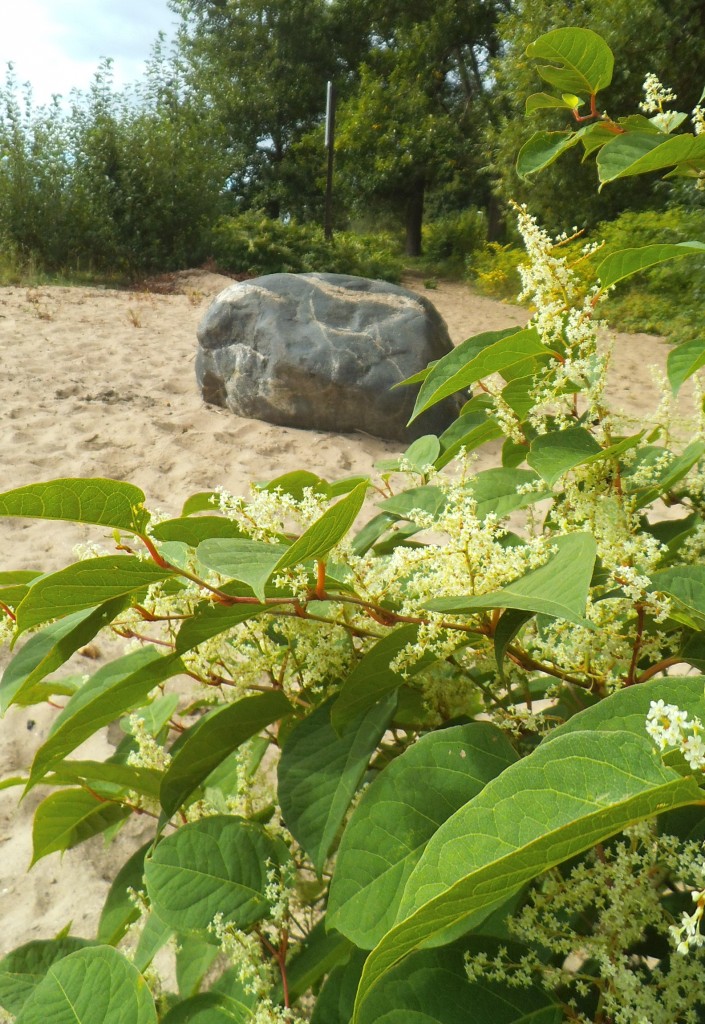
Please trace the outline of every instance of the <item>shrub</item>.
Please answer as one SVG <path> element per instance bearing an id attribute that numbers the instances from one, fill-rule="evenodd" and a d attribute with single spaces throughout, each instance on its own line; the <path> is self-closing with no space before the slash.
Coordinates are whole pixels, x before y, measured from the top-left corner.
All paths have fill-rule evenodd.
<path id="1" fill-rule="evenodd" d="M 222 271 L 256 276 L 275 273 L 299 273 L 322 272 L 348 274 L 397 282 L 401 275 L 401 262 L 392 250 L 392 242 L 385 236 L 369 236 L 337 232 L 329 242 L 325 239 L 323 229 L 317 225 L 272 219 L 262 212 L 249 211 L 237 216 L 222 217 L 213 228 L 211 247 L 213 258 Z"/>
<path id="2" fill-rule="evenodd" d="M 484 294 L 501 299 L 516 299 L 522 286 L 518 267 L 526 260 L 524 251 L 510 244 L 504 245 L 496 242 L 486 243 L 483 249 L 469 258 L 466 263 L 467 278 Z"/>
<path id="3" fill-rule="evenodd" d="M 435 263 L 447 263 L 458 268 L 463 268 L 469 257 L 485 245 L 487 237 L 487 219 L 483 210 L 469 209 L 464 211 L 444 216 L 425 224 L 423 233 L 425 257 Z"/>
<path id="4" fill-rule="evenodd" d="M 34 859 L 111 831 L 134 812 L 154 815 L 154 840 L 116 874 L 99 928 L 99 944 L 62 934 L 12 951 L 0 965 L 0 1003 L 23 1024 L 106 1024 L 233 1020 L 264 1024 L 370 1024 L 379 1020 L 611 1022 L 697 1020 L 703 1011 L 704 913 L 705 676 L 667 674 L 675 666 L 705 666 L 705 423 L 684 448 L 673 444 L 661 419 L 626 437 L 604 401 L 607 358 L 598 351 L 595 312 L 611 285 L 665 260 L 702 253 L 703 244 L 631 248 L 601 261 L 600 285 L 584 284 L 561 239 L 552 241 L 525 209 L 516 210 L 528 253 L 522 284 L 536 312 L 528 326 L 474 336 L 419 375 L 414 417 L 459 388 L 479 389 L 442 437 L 425 436 L 383 467 L 373 489 L 379 510 L 360 528 L 356 524 L 371 485 L 367 478 L 328 482 L 305 470 L 287 474 L 239 499 L 222 491 L 188 498 L 178 518 L 151 518 L 138 487 L 109 480 L 57 480 L 0 494 L 1 516 L 70 519 L 110 531 L 116 546 L 52 574 L 5 572 L 0 576 L 1 627 L 9 639 L 25 639 L 0 683 L 2 706 L 66 700 L 25 778 L 4 783 L 52 787 L 35 816 Z M 531 48 L 558 94 L 534 102 L 567 104 L 577 83 L 595 117 L 559 145 L 586 141 L 604 168 L 629 175 L 641 121 L 602 122 L 595 97 L 611 75 L 611 55 L 599 36 L 578 30 L 556 30 Z M 83 682 L 56 674 L 71 654 L 107 626 L 140 644 Z M 134 962 L 116 947 L 136 924 L 140 967 L 173 935 L 180 991 L 154 1000 Z M 114 757 L 103 763 L 71 757 L 96 730 L 118 718 L 127 734 Z M 705 173 L 705 152 L 659 128 L 647 147 L 652 161 L 688 152 L 688 169 Z M 667 370 L 673 392 L 705 365 L 703 346 L 688 342 L 673 351 Z M 554 161 L 557 142 L 539 133 L 518 162 L 526 174 Z M 467 453 L 501 439 L 503 465 L 476 472 Z M 616 135 L 637 137 L 603 157 Z"/>

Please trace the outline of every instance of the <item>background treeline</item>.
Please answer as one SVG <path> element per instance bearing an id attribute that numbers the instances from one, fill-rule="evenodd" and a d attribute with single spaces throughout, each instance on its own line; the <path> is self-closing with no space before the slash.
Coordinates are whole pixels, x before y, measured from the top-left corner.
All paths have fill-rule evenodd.
<path id="1" fill-rule="evenodd" d="M 536 83 L 523 51 L 538 34 L 564 24 L 589 27 L 602 34 L 616 53 L 619 73 L 608 95 L 613 113 L 636 111 L 647 70 L 676 89 L 679 110 L 692 110 L 703 88 L 700 52 L 705 33 L 705 7 L 700 0 L 611 0 L 609 4 L 579 0 L 169 0 L 181 23 L 174 43 L 156 42 L 144 80 L 125 92 L 114 89 L 109 60 L 100 65 L 90 89 L 39 107 L 9 69 L 0 97 L 0 273 L 32 266 L 45 272 L 136 275 L 213 262 L 222 269 L 240 273 L 319 269 L 398 277 L 403 260 L 425 253 L 425 268 L 469 270 L 490 291 L 511 294 L 515 281 L 508 199 L 524 200 L 550 229 L 593 228 L 627 208 L 646 212 L 645 230 L 691 234 L 705 223 L 696 189 L 640 179 L 610 186 L 596 197 L 591 167 L 580 164 L 577 149 L 530 185 L 518 179 L 512 167 L 519 147 L 537 125 L 524 117 L 524 99 Z M 325 83 L 335 81 L 338 99 L 334 243 L 325 242 L 322 230 L 326 159 L 323 142 Z M 538 114 L 542 127 L 561 127 L 564 112 Z"/>

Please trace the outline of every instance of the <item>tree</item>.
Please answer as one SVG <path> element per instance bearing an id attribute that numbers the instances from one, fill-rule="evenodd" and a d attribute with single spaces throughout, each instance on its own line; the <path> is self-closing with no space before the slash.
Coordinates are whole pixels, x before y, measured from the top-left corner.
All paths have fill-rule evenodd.
<path id="1" fill-rule="evenodd" d="M 424 201 L 432 189 L 463 174 L 482 203 L 489 198 L 478 139 L 490 115 L 488 61 L 498 51 L 497 16 L 508 4 L 449 0 L 439 3 L 417 0 L 413 3 L 390 2 L 380 7 L 367 0 L 340 3 L 359 18 L 368 19 L 370 50 L 361 69 L 359 87 L 339 112 L 340 144 L 343 172 L 359 203 L 375 202 L 392 208 L 405 219 L 407 254 L 420 254 Z"/>
<path id="2" fill-rule="evenodd" d="M 110 61 L 102 62 L 88 90 L 72 92 L 68 104 L 62 105 L 58 97 L 47 107 L 35 107 L 30 92 L 18 100 L 18 88 L 11 71 L 0 94 L 0 149 L 5 157 L 0 163 L 0 238 L 21 263 L 34 258 L 44 269 L 82 268 L 133 273 L 190 266 L 207 258 L 210 228 L 222 205 L 222 188 L 227 172 L 212 110 L 185 89 L 180 67 L 157 43 L 144 81 L 128 93 L 114 91 Z"/>
<path id="3" fill-rule="evenodd" d="M 178 40 L 179 49 L 188 67 L 189 82 L 217 112 L 225 132 L 230 165 L 227 188 L 242 208 L 263 207 L 272 217 L 288 211 L 288 194 L 312 189 L 312 183 L 299 180 L 289 158 L 292 144 L 321 120 L 325 107 L 326 81 L 336 77 L 339 67 L 329 4 L 324 0 L 243 0 L 233 4 L 219 0 L 170 0 L 170 7 L 182 17 Z"/>

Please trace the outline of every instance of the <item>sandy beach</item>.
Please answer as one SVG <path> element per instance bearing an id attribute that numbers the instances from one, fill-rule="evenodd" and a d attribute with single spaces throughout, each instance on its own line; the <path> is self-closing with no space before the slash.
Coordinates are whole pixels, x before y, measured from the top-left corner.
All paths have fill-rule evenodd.
<path id="1" fill-rule="evenodd" d="M 292 469 L 307 468 L 328 479 L 372 471 L 376 461 L 399 452 L 403 446 L 361 434 L 337 435 L 283 428 L 241 418 L 202 402 L 194 377 L 196 326 L 213 298 L 231 280 L 203 270 L 171 275 L 163 293 L 76 287 L 0 287 L 0 337 L 2 341 L 2 372 L 0 376 L 0 490 L 65 476 L 106 477 L 134 482 L 145 491 L 148 507 L 176 515 L 188 495 L 220 485 L 244 495 L 250 481 L 264 481 Z M 74 935 L 92 936 L 115 864 L 121 864 L 149 831 L 149 823 L 131 822 L 110 849 L 99 838 L 61 856 L 52 853 L 26 875 L 31 856 L 31 816 L 44 793 L 34 792 L 17 808 L 18 788 L 0 792 L 0 954 L 31 938 L 50 937 L 71 921 Z M 57 570 L 70 562 L 75 543 L 104 540 L 99 529 L 19 520 L 0 520 L 0 571 L 19 569 Z M 664 340 L 645 335 L 616 335 L 610 393 L 616 407 L 635 418 L 654 412 L 661 394 L 648 369 L 653 364 L 663 373 L 669 348 Z M 456 344 L 470 335 L 527 321 L 526 310 L 474 295 L 464 284 L 442 282 L 430 291 L 419 281 L 407 281 L 438 307 Z M 46 734 L 56 710 L 41 707 L 10 711 L 1 723 L 0 779 L 23 773 Z M 76 671 L 93 672 L 114 649 L 101 641 L 71 661 Z M 103 758 L 113 749 L 101 737 L 80 755 Z M 485 465 L 497 457 L 496 448 L 483 452 Z M 8 662 L 9 651 L 0 649 L 0 669 Z"/>

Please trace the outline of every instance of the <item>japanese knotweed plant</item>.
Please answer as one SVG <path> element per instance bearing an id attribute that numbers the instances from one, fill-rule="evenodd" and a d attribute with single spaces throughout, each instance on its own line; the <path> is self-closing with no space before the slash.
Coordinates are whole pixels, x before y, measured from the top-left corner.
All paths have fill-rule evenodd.
<path id="1" fill-rule="evenodd" d="M 610 362 L 598 342 L 596 313 L 613 284 L 649 265 L 705 249 L 700 242 L 619 252 L 603 260 L 596 284 L 586 287 L 563 239 L 551 240 L 523 207 L 516 210 L 528 252 L 523 285 L 536 312 L 526 327 L 473 336 L 409 383 L 418 389 L 414 417 L 448 395 L 473 389 L 457 421 L 442 436 L 422 438 L 372 479 L 324 480 L 306 469 L 254 487 L 246 499 L 220 491 L 189 497 L 177 519 L 151 516 L 139 488 L 119 481 L 60 479 L 0 494 L 0 515 L 74 521 L 96 527 L 95 545 L 62 571 L 0 573 L 1 630 L 15 650 L 0 684 L 1 708 L 51 701 L 57 715 L 26 776 L 6 782 L 49 790 L 34 815 L 34 859 L 116 830 L 136 812 L 153 820 L 153 836 L 115 874 L 95 938 L 62 935 L 24 945 L 0 960 L 0 1007 L 20 1024 L 219 1024 L 225 1022 L 345 1024 L 690 1021 L 703 1020 L 701 918 L 705 901 L 700 845 L 705 829 L 701 727 L 705 709 L 705 514 L 705 438 L 699 421 L 681 446 L 664 404 L 636 427 L 612 413 L 605 394 Z M 538 134 L 520 154 L 519 169 L 530 174 L 578 142 L 597 157 L 602 180 L 666 168 L 697 177 L 705 168 L 701 134 L 676 134 L 684 119 L 662 112 L 614 121 L 598 108 L 597 95 L 610 81 L 613 55 L 592 31 L 565 29 L 544 35 L 528 50 L 553 92 L 529 99 L 530 110 L 556 105 L 574 113 L 575 130 Z M 85 681 L 66 674 L 69 658 L 102 630 L 126 639 L 115 658 Z M 687 343 L 669 355 L 667 386 L 673 396 L 705 363 L 705 348 Z M 83 760 L 75 754 L 86 738 L 119 719 L 125 738 L 106 762 Z M 175 950 L 175 991 L 161 991 L 149 966 L 158 949 L 171 941 Z M 490 442 L 501 454 L 497 467 L 477 471 L 473 453 Z"/>

